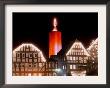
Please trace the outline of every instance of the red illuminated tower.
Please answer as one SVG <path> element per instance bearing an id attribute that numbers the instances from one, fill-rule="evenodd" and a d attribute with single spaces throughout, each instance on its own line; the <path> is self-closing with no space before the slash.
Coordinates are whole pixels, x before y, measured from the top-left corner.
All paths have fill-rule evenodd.
<path id="1" fill-rule="evenodd" d="M 57 20 L 55 17 L 53 20 L 53 25 L 54 27 L 52 31 L 50 32 L 49 33 L 49 57 L 52 55 L 57 55 L 57 54 L 62 48 L 62 43 L 61 32 L 57 30 L 57 23 L 58 25 Z"/>

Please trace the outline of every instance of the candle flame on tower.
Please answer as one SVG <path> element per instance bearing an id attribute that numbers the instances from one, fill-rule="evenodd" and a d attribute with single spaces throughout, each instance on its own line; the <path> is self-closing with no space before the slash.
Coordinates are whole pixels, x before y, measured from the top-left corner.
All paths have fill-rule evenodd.
<path id="1" fill-rule="evenodd" d="M 52 31 L 57 31 L 57 23 L 58 25 L 57 20 L 55 17 L 53 20 L 53 25 L 54 27 Z"/>

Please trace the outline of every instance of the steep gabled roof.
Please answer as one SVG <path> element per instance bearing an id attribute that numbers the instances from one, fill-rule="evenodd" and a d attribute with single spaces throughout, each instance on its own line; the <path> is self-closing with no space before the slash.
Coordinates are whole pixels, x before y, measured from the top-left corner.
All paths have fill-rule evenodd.
<path id="1" fill-rule="evenodd" d="M 22 49 L 24 47 L 28 47 L 28 46 L 32 47 L 33 51 L 38 51 L 40 54 L 42 58 L 41 58 L 45 63 L 46 59 L 45 60 L 44 56 L 41 50 L 33 44 L 31 43 L 24 43 L 22 44 L 15 49 L 14 48 L 13 53 L 16 53 L 16 51 L 20 51 L 20 49 Z"/>
<path id="2" fill-rule="evenodd" d="M 95 44 L 98 44 L 98 38 L 94 41 L 92 41 L 91 45 L 90 45 L 88 49 L 87 47 L 87 50 L 91 50 Z"/>
<path id="3" fill-rule="evenodd" d="M 71 51 L 79 48 L 83 50 L 84 51 L 84 55 L 90 56 L 86 49 L 84 47 L 82 43 L 78 40 L 76 40 L 72 45 L 66 54 L 66 55 L 70 55 L 69 54 Z M 77 48 L 74 47 L 78 46 L 77 47 Z M 76 51 L 79 52 L 81 51 Z"/>

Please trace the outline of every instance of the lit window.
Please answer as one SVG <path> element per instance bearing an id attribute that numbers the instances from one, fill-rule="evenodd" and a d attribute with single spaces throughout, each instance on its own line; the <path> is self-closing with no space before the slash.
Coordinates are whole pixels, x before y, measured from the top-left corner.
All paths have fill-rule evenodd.
<path id="1" fill-rule="evenodd" d="M 32 62 L 32 59 L 29 59 L 29 62 Z"/>
<path id="2" fill-rule="evenodd" d="M 84 60 L 84 63 L 87 63 L 87 60 Z"/>
<path id="3" fill-rule="evenodd" d="M 42 67 L 42 63 L 39 63 L 39 67 Z"/>
<path id="4" fill-rule="evenodd" d="M 40 53 L 38 53 L 38 57 L 41 57 Z"/>
<path id="5" fill-rule="evenodd" d="M 73 60 L 75 60 L 75 57 L 73 57 Z"/>
<path id="6" fill-rule="evenodd" d="M 84 55 L 84 52 L 82 52 L 82 55 Z"/>
<path id="7" fill-rule="evenodd" d="M 64 67 L 63 65 L 63 69 L 66 69 Z"/>
<path id="8" fill-rule="evenodd" d="M 16 68 L 16 71 L 19 71 L 19 68 Z"/>
<path id="9" fill-rule="evenodd" d="M 32 71 L 32 69 L 28 69 L 28 71 Z"/>
<path id="10" fill-rule="evenodd" d="M 78 57 L 76 57 L 76 60 L 78 60 Z"/>
<path id="11" fill-rule="evenodd" d="M 74 47 L 77 48 L 77 45 Z"/>
<path id="12" fill-rule="evenodd" d="M 27 48 L 26 51 L 29 51 L 29 48 Z"/>
<path id="13" fill-rule="evenodd" d="M 35 69 L 36 65 L 36 64 L 34 64 L 33 66 Z"/>
<path id="14" fill-rule="evenodd" d="M 77 55 L 77 52 L 74 54 Z"/>
<path id="15" fill-rule="evenodd" d="M 28 58 L 26 58 L 26 62 L 28 62 Z"/>
<path id="16" fill-rule="evenodd" d="M 25 53 L 22 53 L 22 58 L 25 58 Z"/>
<path id="17" fill-rule="evenodd" d="M 28 67 L 28 63 L 25 63 L 25 67 Z"/>
<path id="18" fill-rule="evenodd" d="M 32 53 L 29 53 L 29 58 L 32 58 Z"/>
<path id="19" fill-rule="evenodd" d="M 78 63 L 78 60 L 75 60 L 75 63 Z"/>
<path id="20" fill-rule="evenodd" d="M 20 58 L 20 53 L 17 52 L 16 55 L 17 53 L 16 57 L 17 56 L 16 58 Z"/>
<path id="21" fill-rule="evenodd" d="M 82 60 L 81 56 L 80 58 L 79 56 L 79 60 Z"/>
<path id="22" fill-rule="evenodd" d="M 87 58 L 89 57 L 84 57 L 85 60 L 89 59 Z"/>
<path id="23" fill-rule="evenodd" d="M 38 58 L 38 62 L 40 62 L 40 58 Z"/>
<path id="24" fill-rule="evenodd" d="M 30 57 L 28 55 L 30 54 L 26 53 L 25 53 L 27 58 L 28 57 Z"/>
<path id="25" fill-rule="evenodd" d="M 21 62 L 21 59 L 17 59 L 17 62 Z"/>
<path id="26" fill-rule="evenodd" d="M 81 55 L 81 52 L 79 52 L 79 55 Z"/>
<path id="27" fill-rule="evenodd" d="M 37 58 L 39 56 L 37 55 L 39 54 L 35 53 L 33 54 L 34 58 Z"/>
<path id="28" fill-rule="evenodd" d="M 20 66 L 23 67 L 24 67 L 24 63 L 21 63 Z"/>
<path id="29" fill-rule="evenodd" d="M 73 69 L 76 69 L 76 65 L 73 65 Z"/>
<path id="30" fill-rule="evenodd" d="M 24 68 L 21 68 L 21 71 L 24 71 Z"/>
<path id="31" fill-rule="evenodd" d="M 33 73 L 33 76 L 37 76 L 37 74 L 35 73 Z"/>
<path id="32" fill-rule="evenodd" d="M 25 59 L 22 59 L 22 62 L 25 62 Z"/>
<path id="33" fill-rule="evenodd" d="M 19 73 L 16 73 L 16 76 L 19 76 Z"/>
<path id="34" fill-rule="evenodd" d="M 72 60 L 72 57 L 70 57 L 70 60 Z"/>
<path id="35" fill-rule="evenodd" d="M 67 60 L 69 60 L 69 56 L 67 56 Z"/>
<path id="36" fill-rule="evenodd" d="M 28 71 L 28 68 L 26 66 L 25 71 Z"/>
<path id="37" fill-rule="evenodd" d="M 31 73 L 28 73 L 28 76 L 31 76 Z"/>
<path id="38" fill-rule="evenodd" d="M 34 59 L 34 62 L 37 62 L 37 59 Z"/>
<path id="39" fill-rule="evenodd" d="M 78 61 L 81 63 L 83 63 L 83 60 Z"/>
<path id="40" fill-rule="evenodd" d="M 50 76 L 53 74 L 49 73 L 49 77 Z"/>
<path id="41" fill-rule="evenodd" d="M 70 69 L 72 69 L 72 65 L 70 65 Z"/>

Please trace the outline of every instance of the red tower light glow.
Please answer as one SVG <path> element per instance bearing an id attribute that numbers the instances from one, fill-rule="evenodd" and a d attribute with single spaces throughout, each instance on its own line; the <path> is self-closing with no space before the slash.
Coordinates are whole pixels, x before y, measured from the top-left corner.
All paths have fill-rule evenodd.
<path id="1" fill-rule="evenodd" d="M 57 30 L 57 24 L 58 26 L 57 19 L 55 17 L 53 20 L 53 25 L 54 27 L 52 31 L 50 32 L 49 33 L 49 57 L 52 55 L 57 55 L 57 54 L 62 48 L 62 43 L 61 32 Z"/>

